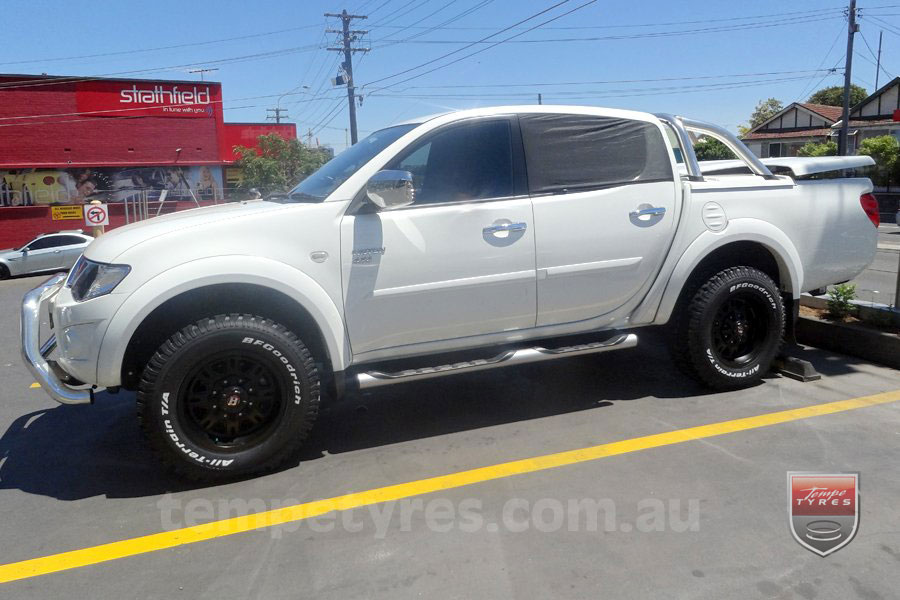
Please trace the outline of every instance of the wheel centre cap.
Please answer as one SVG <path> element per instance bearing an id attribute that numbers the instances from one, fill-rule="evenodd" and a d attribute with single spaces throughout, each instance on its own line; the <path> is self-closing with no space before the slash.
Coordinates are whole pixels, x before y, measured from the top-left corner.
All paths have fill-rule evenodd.
<path id="1" fill-rule="evenodd" d="M 246 403 L 246 395 L 243 389 L 236 387 L 228 388 L 223 392 L 223 407 L 226 412 L 232 413 L 242 411 Z"/>

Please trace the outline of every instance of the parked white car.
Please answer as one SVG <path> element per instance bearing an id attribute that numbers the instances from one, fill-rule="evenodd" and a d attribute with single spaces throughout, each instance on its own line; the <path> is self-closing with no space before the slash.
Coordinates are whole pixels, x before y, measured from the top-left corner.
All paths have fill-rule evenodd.
<path id="1" fill-rule="evenodd" d="M 59 271 L 71 268 L 86 248 L 94 238 L 85 234 L 80 230 L 71 230 L 42 234 L 19 248 L 0 250 L 0 279 L 5 279 L 11 276 L 38 273 L 48 271 Z"/>
<path id="2" fill-rule="evenodd" d="M 644 326 L 669 325 L 676 364 L 703 383 L 720 390 L 749 385 L 762 378 L 791 328 L 801 292 L 854 278 L 875 257 L 877 210 L 868 178 L 810 179 L 811 175 L 872 164 L 869 157 L 758 160 L 732 134 L 716 126 L 677 117 L 609 109 L 544 105 L 474 109 L 419 120 L 379 130 L 341 154 L 298 185 L 284 202 L 253 201 L 181 212 L 116 229 L 91 244 L 68 277 L 57 276 L 27 295 L 22 309 L 24 357 L 45 389 L 61 403 L 88 403 L 97 389 L 136 389 L 141 426 L 164 461 L 184 475 L 199 479 L 227 478 L 275 468 L 297 453 L 321 406 L 345 391 L 633 347 Z M 690 135 L 709 135 L 727 144 L 739 160 L 697 163 Z M 55 335 L 41 346 L 38 334 L 39 310 L 48 303 Z"/>

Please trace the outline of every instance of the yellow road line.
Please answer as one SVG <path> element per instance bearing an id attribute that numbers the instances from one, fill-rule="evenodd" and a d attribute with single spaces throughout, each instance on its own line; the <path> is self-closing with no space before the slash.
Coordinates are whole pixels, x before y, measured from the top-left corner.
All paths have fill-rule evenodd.
<path id="1" fill-rule="evenodd" d="M 31 390 L 32 389 L 39 388 L 41 388 L 41 387 L 40 383 L 35 382 L 30 385 Z"/>
<path id="2" fill-rule="evenodd" d="M 900 389 L 870 396 L 815 405 L 693 427 L 483 467 L 459 472 L 286 507 L 268 511 L 119 541 L 8 564 L 0 565 L 0 583 L 33 577 L 245 532 L 310 518 L 331 512 L 344 510 L 441 491 L 512 476 L 565 466 L 612 456 L 738 432 L 871 406 L 900 401 Z"/>

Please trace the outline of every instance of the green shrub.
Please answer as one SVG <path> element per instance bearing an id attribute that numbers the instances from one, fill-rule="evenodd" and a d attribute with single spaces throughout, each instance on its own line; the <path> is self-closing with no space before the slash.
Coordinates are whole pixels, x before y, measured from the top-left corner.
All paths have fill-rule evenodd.
<path id="1" fill-rule="evenodd" d="M 827 311 L 829 316 L 835 319 L 843 319 L 854 311 L 854 306 L 851 301 L 856 298 L 856 284 L 838 284 L 828 291 L 829 299 L 827 302 Z"/>

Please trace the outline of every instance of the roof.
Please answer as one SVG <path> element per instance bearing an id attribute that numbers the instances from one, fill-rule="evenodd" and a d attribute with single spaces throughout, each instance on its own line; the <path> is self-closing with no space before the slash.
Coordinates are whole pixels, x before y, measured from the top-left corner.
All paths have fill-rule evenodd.
<path id="1" fill-rule="evenodd" d="M 190 80 L 168 79 L 156 78 L 158 79 L 88 76 L 41 75 L 29 74 L 0 74 L 0 80 L 7 84 L 19 83 L 21 79 L 23 84 L 28 81 L 43 80 L 50 82 L 54 81 L 61 84 L 72 83 L 76 83 L 82 81 L 103 81 L 126 82 L 163 83 L 182 84 L 190 84 L 195 85 L 200 84 L 217 86 L 221 86 L 221 82 L 205 80 L 206 81 Z M 4 81 L 15 78 L 15 81 Z"/>
<path id="2" fill-rule="evenodd" d="M 748 133 L 741 137 L 742 140 L 775 139 L 778 138 L 795 138 L 818 137 L 827 136 L 834 131 L 829 128 L 820 128 L 816 129 L 798 130 L 782 132 L 772 131 Z"/>
<path id="3" fill-rule="evenodd" d="M 900 121 L 896 121 L 892 119 L 859 119 L 861 120 L 851 119 L 850 124 L 851 127 L 863 127 L 880 126 L 891 125 L 900 126 Z"/>
<path id="4" fill-rule="evenodd" d="M 772 137 L 796 137 L 811 134 L 807 133 L 813 129 L 811 128 L 799 132 L 795 131 L 789 132 L 793 135 L 788 135 L 784 136 L 769 132 L 762 134 L 759 130 L 796 107 L 816 115 L 821 118 L 827 121 L 829 125 L 840 119 L 842 115 L 842 108 L 823 104 L 793 102 L 750 130 L 752 132 L 742 136 L 742 139 L 753 139 L 753 136 L 760 135 L 767 138 Z"/>
<path id="5" fill-rule="evenodd" d="M 804 108 L 821 116 L 826 119 L 834 122 L 841 119 L 842 113 L 842 108 L 843 107 L 811 103 L 796 103 Z"/>
<path id="6" fill-rule="evenodd" d="M 862 101 L 851 108 L 851 116 L 861 111 L 863 107 L 876 99 L 880 95 L 892 87 L 900 83 L 900 77 L 895 77 L 889 81 Z"/>

